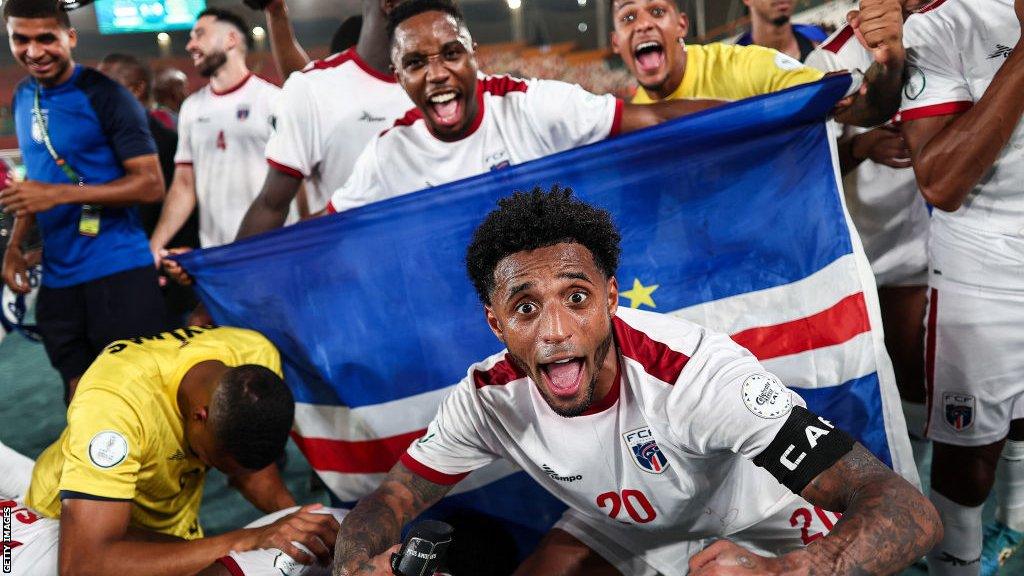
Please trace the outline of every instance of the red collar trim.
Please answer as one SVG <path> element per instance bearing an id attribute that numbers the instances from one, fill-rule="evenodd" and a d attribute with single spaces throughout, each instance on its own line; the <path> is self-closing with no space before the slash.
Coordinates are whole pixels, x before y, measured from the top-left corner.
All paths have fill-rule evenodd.
<path id="1" fill-rule="evenodd" d="M 397 83 L 397 78 L 393 75 L 389 75 L 376 70 L 363 60 L 354 47 L 349 50 L 350 54 L 350 57 L 363 71 L 377 79 L 392 84 Z"/>
<path id="2" fill-rule="evenodd" d="M 223 96 L 229 94 L 238 90 L 244 86 L 254 75 L 251 70 L 241 81 L 234 86 L 223 91 L 218 91 L 211 86 L 210 86 L 212 94 L 216 96 Z"/>
<path id="3" fill-rule="evenodd" d="M 591 404 L 589 408 L 580 415 L 583 416 L 596 414 L 607 410 L 616 404 L 620 396 L 622 383 L 621 374 L 621 365 L 623 361 L 621 357 L 617 357 L 616 374 L 614 383 L 606 395 L 601 399 Z M 617 354 L 616 350 L 611 351 Z"/>

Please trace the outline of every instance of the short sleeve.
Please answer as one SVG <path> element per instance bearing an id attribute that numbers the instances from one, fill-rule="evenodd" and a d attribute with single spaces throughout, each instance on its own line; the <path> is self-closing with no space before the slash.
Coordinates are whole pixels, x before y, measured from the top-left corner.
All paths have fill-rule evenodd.
<path id="1" fill-rule="evenodd" d="M 380 168 L 378 160 L 378 149 L 381 145 L 380 141 L 383 135 L 379 135 L 369 142 L 354 164 L 352 172 L 348 179 L 341 187 L 334 191 L 326 208 L 329 213 L 338 213 L 379 200 L 390 195 L 380 174 Z"/>
<path id="2" fill-rule="evenodd" d="M 532 124 L 543 149 L 538 151 L 542 156 L 596 142 L 617 134 L 621 123 L 623 102 L 611 95 L 598 95 L 588 92 L 578 85 L 552 80 L 532 80 L 526 93 L 525 104 L 525 115 Z"/>
<path id="3" fill-rule="evenodd" d="M 422 437 L 415 441 L 401 458 L 401 462 L 412 471 L 430 481 L 438 484 L 453 485 L 471 472 L 488 464 L 498 458 L 485 444 L 487 432 L 473 379 L 466 378 L 455 387 L 442 403 L 437 414 Z"/>
<path id="4" fill-rule="evenodd" d="M 752 355 L 723 334 L 706 333 L 684 368 L 670 393 L 665 407 L 672 431 L 680 445 L 700 454 L 714 454 L 728 451 L 752 459 L 762 452 L 772 441 L 785 422 L 794 404 L 804 406 L 802 399 L 783 385 L 776 376 L 766 371 Z"/>
<path id="5" fill-rule="evenodd" d="M 746 46 L 741 49 L 742 65 L 736 69 L 741 72 L 743 79 L 751 84 L 751 95 L 766 94 L 820 80 L 825 77 L 823 72 L 801 64 L 799 60 L 787 54 L 761 46 Z"/>
<path id="6" fill-rule="evenodd" d="M 101 388 L 89 388 L 78 393 L 67 413 L 68 436 L 62 447 L 64 462 L 58 489 L 62 497 L 131 500 L 135 495 L 143 448 L 140 444 L 143 437 L 141 421 L 132 407 L 119 395 Z"/>
<path id="7" fill-rule="evenodd" d="M 145 110 L 142 105 L 125 87 L 95 72 L 101 78 L 90 82 L 84 89 L 89 95 L 91 103 L 101 123 L 101 127 L 118 159 L 122 162 L 136 157 L 158 153 L 150 130 Z"/>
<path id="8" fill-rule="evenodd" d="M 193 128 L 194 119 L 192 111 L 193 98 L 191 97 L 185 100 L 179 112 L 178 125 L 178 142 L 174 160 L 175 164 L 192 164 L 194 156 L 191 146 L 191 132 Z"/>
<path id="9" fill-rule="evenodd" d="M 904 40 L 907 47 L 907 70 L 900 115 L 902 121 L 910 121 L 929 117 L 953 114 L 965 111 L 974 104 L 962 62 L 957 53 L 958 42 L 956 36 L 946 23 L 931 13 L 910 16 L 905 26 Z"/>
<path id="10" fill-rule="evenodd" d="M 316 100 L 310 92 L 307 78 L 300 72 L 295 72 L 286 82 L 277 96 L 276 101 L 273 129 L 266 146 L 266 156 L 268 164 L 273 168 L 287 175 L 299 178 L 306 177 L 313 173 L 316 167 L 322 160 L 322 146 L 321 123 L 316 108 Z"/>
<path id="11" fill-rule="evenodd" d="M 864 73 L 874 62 L 870 52 L 861 45 L 850 26 L 845 25 L 809 54 L 805 61 L 805 65 L 826 73 L 830 72 L 859 70 Z"/>

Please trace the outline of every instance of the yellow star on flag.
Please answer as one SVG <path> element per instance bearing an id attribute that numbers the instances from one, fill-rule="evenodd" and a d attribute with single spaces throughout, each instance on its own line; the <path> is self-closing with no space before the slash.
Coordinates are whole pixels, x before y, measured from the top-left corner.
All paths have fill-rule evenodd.
<path id="1" fill-rule="evenodd" d="M 656 284 L 644 287 L 638 279 L 634 279 L 632 290 L 621 292 L 620 296 L 630 299 L 630 307 L 636 309 L 642 305 L 646 305 L 652 308 L 656 307 L 651 295 L 660 286 Z"/>

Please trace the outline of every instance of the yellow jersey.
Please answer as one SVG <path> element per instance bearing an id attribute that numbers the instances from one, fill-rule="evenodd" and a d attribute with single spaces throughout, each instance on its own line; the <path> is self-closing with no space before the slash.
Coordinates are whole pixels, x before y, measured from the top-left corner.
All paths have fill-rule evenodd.
<path id="1" fill-rule="evenodd" d="M 775 50 L 759 46 L 741 46 L 714 43 L 705 45 L 686 45 L 687 60 L 683 78 L 680 84 L 667 100 L 688 99 L 711 99 L 732 101 L 774 92 L 798 85 L 820 80 L 825 73 L 806 66 L 791 57 Z M 648 104 L 658 101 L 647 93 L 643 87 L 639 87 L 632 101 L 635 104 Z"/>
<path id="2" fill-rule="evenodd" d="M 200 362 L 218 360 L 229 366 L 260 364 L 281 375 L 279 353 L 265 337 L 251 330 L 223 327 L 188 327 L 150 337 L 116 341 L 108 345 L 82 377 L 67 413 L 67 425 L 60 437 L 41 454 L 35 465 L 26 504 L 47 517 L 59 517 L 62 498 L 131 501 L 131 525 L 191 540 L 203 536 L 198 517 L 206 467 L 191 451 L 184 438 L 184 421 L 177 400 L 178 387 L 186 372 Z"/>

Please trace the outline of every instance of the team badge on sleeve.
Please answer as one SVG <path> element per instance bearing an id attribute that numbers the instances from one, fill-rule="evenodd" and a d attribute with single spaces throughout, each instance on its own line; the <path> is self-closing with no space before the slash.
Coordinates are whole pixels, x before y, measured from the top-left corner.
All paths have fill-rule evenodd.
<path id="1" fill-rule="evenodd" d="M 123 461 L 126 457 L 128 453 L 128 445 L 124 436 L 118 432 L 108 430 L 97 433 L 89 443 L 88 451 L 91 462 L 98 468 L 105 469 L 115 466 Z"/>
<path id="2" fill-rule="evenodd" d="M 975 399 L 973 396 L 956 392 L 946 392 L 943 396 L 943 406 L 945 419 L 946 423 L 958 432 L 966 430 L 972 426 L 974 421 L 975 403 Z"/>
<path id="3" fill-rule="evenodd" d="M 669 462 L 660 449 L 649 427 L 643 427 L 624 433 L 622 436 L 626 445 L 629 449 L 634 461 L 643 471 L 654 474 L 660 474 L 668 468 Z"/>
<path id="4" fill-rule="evenodd" d="M 771 419 L 779 418 L 789 413 L 792 407 L 792 400 L 789 392 L 775 376 L 769 373 L 760 373 L 749 376 L 743 383 L 741 392 L 744 403 L 753 414 L 762 418 Z"/>

